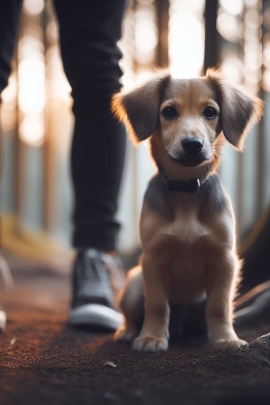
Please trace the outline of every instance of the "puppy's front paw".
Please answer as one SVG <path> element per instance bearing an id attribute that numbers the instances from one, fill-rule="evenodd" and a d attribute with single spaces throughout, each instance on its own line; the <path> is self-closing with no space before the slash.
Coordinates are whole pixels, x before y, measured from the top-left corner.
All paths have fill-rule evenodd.
<path id="1" fill-rule="evenodd" d="M 215 351 L 222 351 L 227 349 L 231 350 L 235 350 L 243 346 L 247 345 L 247 343 L 245 340 L 237 339 L 229 339 L 223 338 L 225 339 L 219 339 L 215 341 L 212 341 L 211 343 Z"/>
<path id="2" fill-rule="evenodd" d="M 133 341 L 136 336 L 138 335 L 138 331 L 136 328 L 128 327 L 125 325 L 121 325 L 117 330 L 114 335 L 114 340 L 122 342 L 129 342 Z"/>
<path id="3" fill-rule="evenodd" d="M 133 349 L 136 351 L 154 352 L 165 351 L 168 349 L 168 339 L 164 337 L 164 338 L 153 336 L 140 336 L 134 340 L 133 345 Z"/>

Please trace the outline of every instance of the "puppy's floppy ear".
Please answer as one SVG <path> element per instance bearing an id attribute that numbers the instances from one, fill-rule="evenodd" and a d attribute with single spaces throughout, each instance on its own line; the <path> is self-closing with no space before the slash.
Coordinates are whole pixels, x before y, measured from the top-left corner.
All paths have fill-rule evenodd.
<path id="1" fill-rule="evenodd" d="M 170 75 L 167 73 L 152 80 L 140 87 L 127 93 L 121 92 L 113 96 L 112 103 L 112 111 L 119 120 L 125 123 L 135 144 L 150 137 L 155 130 L 157 126 L 159 114 L 159 108 L 163 92 L 170 79 Z"/>
<path id="2" fill-rule="evenodd" d="M 224 135 L 229 142 L 236 148 L 239 150 L 243 149 L 244 142 L 246 134 L 252 124 L 259 121 L 263 114 L 263 108 L 264 102 L 258 98 L 246 95 L 244 92 L 229 84 L 225 81 L 221 74 L 213 69 L 208 69 L 206 73 L 207 78 L 213 87 L 217 95 L 220 108 L 220 115 L 221 123 Z"/>

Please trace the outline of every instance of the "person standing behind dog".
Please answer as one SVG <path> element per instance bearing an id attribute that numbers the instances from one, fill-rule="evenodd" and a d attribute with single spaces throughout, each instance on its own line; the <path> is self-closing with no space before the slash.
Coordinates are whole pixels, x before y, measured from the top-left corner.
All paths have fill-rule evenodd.
<path id="1" fill-rule="evenodd" d="M 121 89 L 120 79 L 122 74 L 119 64 L 122 55 L 116 43 L 121 38 L 121 28 L 125 5 L 125 0 L 91 2 L 83 0 L 54 0 L 54 5 L 59 24 L 60 47 L 64 70 L 72 90 L 73 108 L 75 122 L 71 153 L 71 169 L 75 203 L 73 218 L 74 229 L 73 238 L 73 245 L 77 250 L 77 255 L 73 266 L 72 281 L 73 296 L 70 311 L 70 324 L 96 325 L 116 329 L 121 322 L 121 315 L 115 310 L 113 293 L 111 283 L 120 287 L 124 278 L 120 262 L 116 254 L 119 226 L 115 217 L 125 155 L 126 135 L 124 127 L 112 116 L 110 102 L 112 95 Z M 11 69 L 11 62 L 15 47 L 22 5 L 22 0 L 0 0 L 0 94 L 7 85 Z"/>

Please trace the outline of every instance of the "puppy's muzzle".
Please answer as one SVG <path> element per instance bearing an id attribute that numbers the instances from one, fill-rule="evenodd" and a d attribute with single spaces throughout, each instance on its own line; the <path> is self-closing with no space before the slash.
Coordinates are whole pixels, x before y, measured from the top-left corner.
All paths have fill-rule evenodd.
<path id="1" fill-rule="evenodd" d="M 207 160 L 211 159 L 212 156 L 209 150 L 203 150 L 204 143 L 203 139 L 191 136 L 188 136 L 181 141 L 181 144 L 183 151 L 178 154 L 178 156 L 172 156 L 170 153 L 169 156 L 170 158 L 177 163 L 183 166 L 190 167 L 198 166 L 199 165 Z"/>
<path id="2" fill-rule="evenodd" d="M 183 139 L 181 143 L 183 148 L 186 153 L 193 156 L 198 155 L 201 151 L 203 147 L 204 143 L 202 139 L 201 138 L 197 138 L 190 136 Z"/>

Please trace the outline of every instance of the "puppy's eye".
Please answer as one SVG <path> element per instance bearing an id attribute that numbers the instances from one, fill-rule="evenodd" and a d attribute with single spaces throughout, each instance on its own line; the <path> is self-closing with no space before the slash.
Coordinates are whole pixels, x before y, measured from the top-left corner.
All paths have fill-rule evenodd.
<path id="1" fill-rule="evenodd" d="M 212 107 L 206 107 L 204 111 L 204 116 L 209 120 L 210 120 L 214 119 L 217 115 L 217 114 L 216 110 Z"/>
<path id="2" fill-rule="evenodd" d="M 162 110 L 162 115 L 167 119 L 171 119 L 175 117 L 176 117 L 177 113 L 176 109 L 173 107 L 165 107 L 163 111 Z"/>

